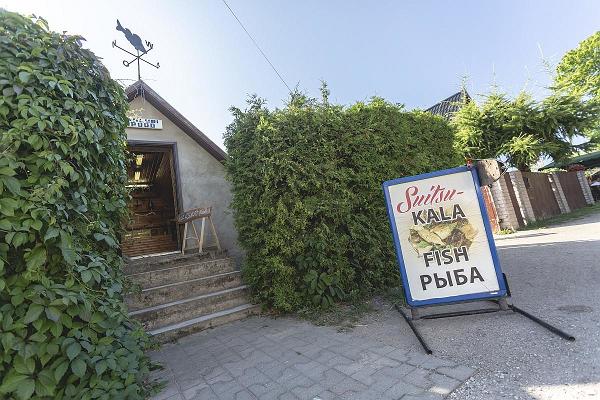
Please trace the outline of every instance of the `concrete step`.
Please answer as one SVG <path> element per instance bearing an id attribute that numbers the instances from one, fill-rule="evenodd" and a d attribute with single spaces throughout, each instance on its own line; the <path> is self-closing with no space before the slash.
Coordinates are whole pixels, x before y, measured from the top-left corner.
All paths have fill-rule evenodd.
<path id="1" fill-rule="evenodd" d="M 164 268 L 130 274 L 129 277 L 133 283 L 137 284 L 144 289 L 176 283 L 235 271 L 235 264 L 233 258 L 222 258 L 220 259 L 200 261 L 192 260 L 187 263 L 163 264 Z"/>
<path id="2" fill-rule="evenodd" d="M 212 314 L 227 309 L 235 307 L 248 303 L 248 290 L 246 285 L 233 288 L 188 298 L 130 312 L 130 316 L 140 321 L 146 330 L 153 330 L 195 318 L 199 316 Z"/>
<path id="3" fill-rule="evenodd" d="M 242 286 L 240 270 L 221 274 L 205 277 L 143 289 L 141 292 L 127 297 L 126 303 L 130 311 L 134 311 L 180 300 L 205 294 L 217 292 L 226 289 Z"/>
<path id="4" fill-rule="evenodd" d="M 161 256 L 144 257 L 140 258 L 129 259 L 124 266 L 123 270 L 126 275 L 129 275 L 163 269 L 183 265 L 187 265 L 212 260 L 227 258 L 227 251 L 206 251 L 208 252 L 200 253 L 184 254 L 178 253 Z"/>
<path id="5" fill-rule="evenodd" d="M 183 336 L 230 322 L 244 318 L 248 316 L 258 314 L 261 307 L 250 304 L 244 304 L 239 306 L 227 309 L 207 315 L 201 316 L 153 330 L 147 332 L 156 338 L 160 342 L 166 342 L 175 340 Z"/>
<path id="6" fill-rule="evenodd" d="M 123 241 L 122 246 L 123 253 L 128 256 L 131 257 L 147 254 L 158 253 L 177 250 L 178 246 L 177 242 L 173 240 L 172 235 L 157 235 L 155 236 L 131 238 L 126 237 Z"/>

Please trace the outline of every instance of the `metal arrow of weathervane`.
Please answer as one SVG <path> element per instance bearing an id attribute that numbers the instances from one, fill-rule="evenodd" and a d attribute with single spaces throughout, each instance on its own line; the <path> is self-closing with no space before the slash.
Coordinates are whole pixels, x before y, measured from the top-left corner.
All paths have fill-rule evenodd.
<path id="1" fill-rule="evenodd" d="M 132 33 L 129 29 L 125 28 L 120 24 L 119 20 L 117 20 L 116 30 L 123 32 L 126 38 L 129 42 L 135 49 L 137 53 L 137 55 L 117 45 L 116 40 L 112 41 L 112 46 L 117 48 L 129 54 L 135 58 L 131 61 L 123 60 L 123 64 L 128 68 L 132 63 L 137 61 L 138 73 L 138 80 L 141 80 L 140 69 L 140 60 L 156 68 L 160 68 L 160 64 L 158 62 L 155 64 L 151 63 L 141 57 L 143 56 L 153 49 L 153 45 L 150 41 L 145 41 L 145 47 L 139 35 Z"/>

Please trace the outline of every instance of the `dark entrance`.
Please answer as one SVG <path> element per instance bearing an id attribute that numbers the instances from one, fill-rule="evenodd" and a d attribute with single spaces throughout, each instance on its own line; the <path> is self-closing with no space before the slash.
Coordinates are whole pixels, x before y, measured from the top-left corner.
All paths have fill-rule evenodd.
<path id="1" fill-rule="evenodd" d="M 126 233 L 123 239 L 123 254 L 130 257 L 171 252 L 176 251 L 179 247 L 179 236 L 175 219 L 178 212 L 177 175 L 175 159 L 176 153 L 174 144 L 162 144 L 135 142 L 130 142 L 128 148 L 132 156 L 128 166 L 128 185 L 131 197 L 128 206 L 130 213 L 130 218 L 126 226 Z"/>

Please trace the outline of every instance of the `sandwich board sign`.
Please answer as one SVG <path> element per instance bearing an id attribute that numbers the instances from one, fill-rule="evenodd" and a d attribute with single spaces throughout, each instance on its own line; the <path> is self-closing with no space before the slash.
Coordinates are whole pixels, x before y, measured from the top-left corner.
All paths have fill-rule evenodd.
<path id="1" fill-rule="evenodd" d="M 463 166 L 455 168 L 386 181 L 383 186 L 399 268 L 408 305 L 414 307 L 506 297 L 507 290 L 500 266 L 487 213 L 482 195 L 476 168 Z"/>

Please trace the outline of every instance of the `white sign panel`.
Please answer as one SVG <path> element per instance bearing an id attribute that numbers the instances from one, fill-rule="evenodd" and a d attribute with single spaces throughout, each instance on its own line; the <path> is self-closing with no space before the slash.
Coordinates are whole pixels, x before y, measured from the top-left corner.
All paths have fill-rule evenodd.
<path id="1" fill-rule="evenodd" d="M 397 256 L 407 302 L 411 306 L 418 306 L 490 298 L 498 298 L 506 295 L 506 290 L 475 168 L 459 167 L 452 169 L 388 181 L 383 184 Z"/>
<path id="2" fill-rule="evenodd" d="M 162 124 L 162 120 L 158 119 L 140 118 L 134 118 L 129 120 L 128 128 L 150 129 L 163 129 Z"/>

